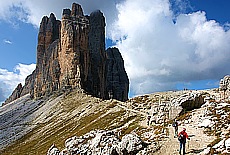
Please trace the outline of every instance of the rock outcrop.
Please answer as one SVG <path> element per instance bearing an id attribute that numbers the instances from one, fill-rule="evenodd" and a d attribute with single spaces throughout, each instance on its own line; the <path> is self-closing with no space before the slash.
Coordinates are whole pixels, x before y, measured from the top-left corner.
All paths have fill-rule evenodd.
<path id="1" fill-rule="evenodd" d="M 230 90 L 230 75 L 226 75 L 223 79 L 220 80 L 220 85 L 219 83 L 220 90 L 226 90 L 224 91 L 229 90 Z"/>
<path id="2" fill-rule="evenodd" d="M 74 154 L 94 154 L 103 155 L 107 154 L 114 155 L 119 155 L 136 154 L 145 147 L 144 143 L 137 135 L 133 134 L 128 134 L 124 136 L 123 136 L 121 140 L 113 131 L 109 131 L 100 130 L 96 131 L 92 131 L 82 136 L 78 137 L 72 137 L 66 140 L 65 143 L 65 149 L 60 152 L 54 145 L 51 146 L 47 153 L 47 155 L 56 155 L 63 154 L 67 155 Z"/>
<path id="3" fill-rule="evenodd" d="M 175 99 L 174 99 L 171 101 L 173 105 L 180 106 L 185 110 L 191 110 L 199 108 L 205 103 L 203 94 L 199 92 L 193 91 L 190 92 L 179 97 Z"/>
<path id="4" fill-rule="evenodd" d="M 223 79 L 220 80 L 219 88 L 222 92 L 221 95 L 221 99 L 227 99 L 229 97 L 230 93 L 230 75 L 226 75 Z"/>
<path id="5" fill-rule="evenodd" d="M 129 80 L 125 71 L 123 59 L 118 49 L 112 48 L 105 50 L 105 18 L 100 10 L 95 11 L 89 15 L 84 15 L 83 10 L 79 4 L 74 3 L 72 6 L 72 10 L 68 9 L 63 9 L 62 21 L 57 20 L 54 14 L 52 12 L 49 17 L 45 16 L 41 22 L 38 36 L 37 55 L 37 63 L 36 68 L 33 73 L 26 78 L 24 86 L 18 92 L 17 88 L 11 96 L 6 100 L 5 104 L 10 102 L 30 92 L 32 98 L 37 98 L 50 95 L 55 91 L 60 91 L 68 89 L 77 88 L 83 89 L 88 93 L 103 99 L 108 99 L 112 98 L 124 101 L 128 99 Z"/>

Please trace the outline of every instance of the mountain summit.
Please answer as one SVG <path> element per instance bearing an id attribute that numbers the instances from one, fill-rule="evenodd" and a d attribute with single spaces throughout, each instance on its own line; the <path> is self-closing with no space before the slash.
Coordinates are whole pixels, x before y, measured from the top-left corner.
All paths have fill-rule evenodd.
<path id="1" fill-rule="evenodd" d="M 10 97 L 4 102 L 6 104 L 26 94 L 30 93 L 32 98 L 37 98 L 50 95 L 55 91 L 63 91 L 74 88 L 79 88 L 92 95 L 104 99 L 108 99 L 113 98 L 122 101 L 126 101 L 128 98 L 129 80 L 124 67 L 124 61 L 118 49 L 114 48 L 105 49 L 105 18 L 102 12 L 98 10 L 90 14 L 90 16 L 84 15 L 82 7 L 79 4 L 73 3 L 72 10 L 68 9 L 63 9 L 62 21 L 57 20 L 52 12 L 48 18 L 47 16 L 43 17 L 41 22 L 38 36 L 37 55 L 37 61 L 36 68 L 31 75 L 26 78 L 23 88 L 20 83 Z"/>

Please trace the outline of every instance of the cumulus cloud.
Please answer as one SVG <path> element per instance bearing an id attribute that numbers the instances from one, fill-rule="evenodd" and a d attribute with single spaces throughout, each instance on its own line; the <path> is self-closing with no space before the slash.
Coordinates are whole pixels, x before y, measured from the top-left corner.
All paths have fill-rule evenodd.
<path id="1" fill-rule="evenodd" d="M 9 96 L 19 83 L 22 83 L 24 86 L 25 78 L 30 74 L 31 74 L 34 69 L 35 69 L 36 65 L 34 64 L 27 65 L 23 64 L 19 64 L 16 66 L 15 67 L 13 72 L 11 72 L 5 69 L 1 69 L 0 67 L 0 102 L 2 102 Z"/>
<path id="2" fill-rule="evenodd" d="M 13 44 L 13 42 L 9 40 L 5 39 L 4 38 L 3 43 L 8 44 Z"/>
<path id="3" fill-rule="evenodd" d="M 146 0 L 144 4 L 141 0 L 126 0 L 125 2 L 117 5 L 118 13 L 118 17 L 109 33 L 110 38 L 114 41 L 122 53 L 124 59 L 127 72 L 131 82 L 131 90 L 134 95 L 149 93 L 156 91 L 175 89 L 177 84 L 192 81 L 210 79 L 219 79 L 221 78 L 230 71 L 229 67 L 224 67 L 230 65 L 230 31 L 226 30 L 213 20 L 209 21 L 206 17 L 205 12 L 196 12 L 188 14 L 178 14 L 175 20 L 175 15 L 171 9 L 171 6 L 168 0 Z"/>

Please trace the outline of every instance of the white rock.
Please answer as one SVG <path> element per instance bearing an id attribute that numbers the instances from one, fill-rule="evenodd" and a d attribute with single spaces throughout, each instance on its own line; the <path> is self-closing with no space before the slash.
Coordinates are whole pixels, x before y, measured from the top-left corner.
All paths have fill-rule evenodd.
<path id="1" fill-rule="evenodd" d="M 206 127 L 204 128 L 209 127 L 210 127 L 212 123 L 213 122 L 209 119 L 205 119 L 201 122 L 203 123 L 198 124 L 198 127 Z"/>
<path id="2" fill-rule="evenodd" d="M 143 145 L 143 143 L 140 138 L 136 135 L 130 134 L 125 135 L 123 138 L 122 136 L 122 140 L 120 144 L 120 149 L 123 150 L 127 150 L 128 153 L 130 153 L 134 151 L 138 151 L 142 149 L 143 147 L 142 143 Z"/>
<path id="3" fill-rule="evenodd" d="M 230 138 L 229 138 L 225 141 L 225 145 L 227 153 L 230 153 Z"/>
<path id="4" fill-rule="evenodd" d="M 209 147 L 203 150 L 203 151 L 198 154 L 200 155 L 208 155 L 210 152 L 211 148 Z"/>
<path id="5" fill-rule="evenodd" d="M 58 148 L 53 144 L 49 149 L 47 153 L 47 155 L 60 155 L 60 152 Z"/>

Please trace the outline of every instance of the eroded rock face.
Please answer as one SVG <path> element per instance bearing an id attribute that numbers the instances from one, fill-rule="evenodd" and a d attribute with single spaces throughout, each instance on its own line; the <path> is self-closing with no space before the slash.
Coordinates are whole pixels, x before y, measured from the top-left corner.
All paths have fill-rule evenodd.
<path id="1" fill-rule="evenodd" d="M 90 24 L 89 35 L 89 66 L 86 72 L 87 72 L 87 76 L 83 83 L 84 87 L 85 88 L 87 92 L 91 92 L 94 96 L 99 96 L 97 97 L 105 98 L 105 47 L 105 19 L 103 15 L 100 11 L 96 11 L 92 13 L 91 12 L 89 19 Z"/>
<path id="2" fill-rule="evenodd" d="M 5 105 L 7 103 L 12 101 L 10 100 L 14 100 L 20 97 L 22 91 L 22 87 L 23 88 L 21 83 L 18 84 L 18 85 L 12 93 L 10 97 L 5 101 L 6 102 L 2 104 Z"/>
<path id="3" fill-rule="evenodd" d="M 193 91 L 193 92 L 188 93 L 183 95 L 178 98 L 175 99 L 171 101 L 172 103 L 173 104 L 177 106 L 181 106 L 184 110 L 191 110 L 199 108 L 205 103 L 204 101 L 204 97 L 202 93 Z"/>
<path id="4" fill-rule="evenodd" d="M 126 101 L 128 98 L 127 94 L 129 86 L 129 82 L 124 66 L 124 62 L 122 58 L 121 54 L 117 48 L 108 48 L 106 51 L 106 91 L 110 93 L 106 94 L 109 95 L 108 97 L 114 98 L 121 101 Z"/>
<path id="5" fill-rule="evenodd" d="M 47 94 L 50 94 L 53 90 L 57 90 L 59 77 L 58 78 L 59 70 L 60 70 L 58 60 L 57 61 L 58 56 L 58 52 L 60 33 L 60 27 L 61 21 L 57 20 L 53 13 L 52 14 L 51 12 L 50 17 L 45 16 L 42 20 L 40 26 L 38 37 L 37 54 L 37 62 L 35 71 L 32 73 L 31 78 L 33 79 L 28 79 L 29 83 L 25 83 L 25 85 L 31 94 L 32 97 L 38 97 L 43 96 Z"/>
<path id="6" fill-rule="evenodd" d="M 31 98 L 33 98 L 34 83 L 35 79 L 34 81 L 35 77 L 35 72 L 34 74 L 35 70 L 31 75 L 27 76 L 27 78 L 25 80 L 25 84 L 22 89 L 22 91 L 20 95 L 21 96 L 23 96 L 27 94 L 31 94 Z"/>
<path id="7" fill-rule="evenodd" d="M 35 71 L 26 78 L 25 84 L 17 95 L 13 94 L 7 99 L 5 103 L 8 103 L 23 95 L 30 93 L 32 98 L 38 98 L 44 96 L 49 96 L 52 92 L 57 91 L 74 88 L 79 88 L 83 89 L 90 94 L 103 99 L 107 99 L 114 98 L 123 101 L 128 100 L 128 95 L 129 81 L 124 66 L 124 62 L 118 49 L 111 49 L 105 50 L 105 18 L 101 11 L 96 11 L 90 14 L 90 16 L 84 15 L 83 10 L 79 4 L 74 3 L 72 6 L 72 10 L 68 9 L 63 9 L 62 21 L 57 20 L 53 13 L 50 14 L 50 17 L 44 16 L 41 22 L 38 36 L 37 55 L 37 63 Z"/>
<path id="8" fill-rule="evenodd" d="M 77 87 L 81 88 L 81 75 L 83 76 L 85 68 L 87 68 L 89 63 L 87 59 L 88 59 L 89 50 L 88 49 L 89 21 L 88 17 L 83 15 L 83 13 L 82 9 L 80 5 L 74 3 L 72 7 L 72 11 L 68 9 L 63 10 L 63 14 L 61 26 L 61 45 L 59 51 L 60 74 L 60 84 L 61 88 Z"/>

